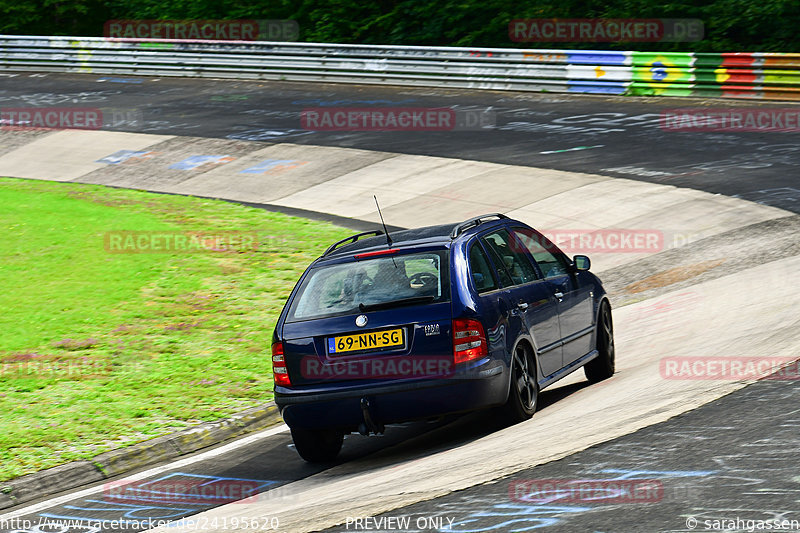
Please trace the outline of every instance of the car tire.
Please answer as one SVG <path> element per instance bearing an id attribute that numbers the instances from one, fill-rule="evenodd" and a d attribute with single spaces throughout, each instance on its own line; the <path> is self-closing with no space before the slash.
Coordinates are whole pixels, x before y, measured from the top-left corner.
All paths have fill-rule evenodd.
<path id="1" fill-rule="evenodd" d="M 306 461 L 312 463 L 323 463 L 333 461 L 337 456 L 341 449 L 343 442 L 343 432 L 335 430 L 315 430 L 291 429 L 291 432 L 295 447 L 300 456 Z"/>
<path id="2" fill-rule="evenodd" d="M 512 369 L 511 384 L 508 399 L 503 409 L 507 418 L 510 423 L 519 423 L 532 417 L 538 405 L 539 389 L 535 361 L 532 351 L 526 344 L 520 343 L 515 349 L 512 361 Z"/>
<path id="3" fill-rule="evenodd" d="M 610 306 L 607 301 L 602 301 L 597 327 L 596 342 L 596 348 L 599 353 L 599 355 L 584 366 L 584 371 L 587 378 L 590 382 L 595 383 L 611 377 L 615 372 L 615 349 L 613 331 L 613 324 Z"/>

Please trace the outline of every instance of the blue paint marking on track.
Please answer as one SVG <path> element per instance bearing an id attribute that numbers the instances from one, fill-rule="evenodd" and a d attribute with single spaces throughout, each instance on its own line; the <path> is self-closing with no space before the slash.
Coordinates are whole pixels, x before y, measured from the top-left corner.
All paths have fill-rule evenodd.
<path id="1" fill-rule="evenodd" d="M 132 158 L 142 157 L 150 152 L 143 151 L 120 150 L 101 159 L 95 161 L 95 162 L 116 165 L 124 162 Z"/>
<path id="2" fill-rule="evenodd" d="M 620 480 L 641 479 L 664 478 L 702 477 L 711 475 L 716 473 L 716 471 L 672 471 L 650 470 L 609 469 L 604 469 L 600 473 L 613 473 L 619 476 L 612 478 L 606 480 Z"/>
<path id="3" fill-rule="evenodd" d="M 40 513 L 41 518 L 91 524 L 99 526 L 114 524 L 116 528 L 121 524 L 137 527 L 150 522 L 182 518 L 219 505 L 254 497 L 279 482 L 270 480 L 203 475 L 180 472 L 173 472 L 157 478 L 142 482 L 121 481 L 108 483 L 102 497 L 82 499 L 76 504 L 67 504 L 57 511 Z"/>
<path id="4" fill-rule="evenodd" d="M 496 531 L 513 531 L 520 532 L 533 530 L 554 525 L 560 522 L 559 515 L 580 513 L 591 510 L 591 507 L 554 505 L 497 504 L 489 510 L 473 512 L 464 519 L 454 523 L 447 529 L 439 531 L 455 531 L 464 533 L 471 532 Z M 497 518 L 498 522 L 489 526 L 473 529 L 460 527 L 487 518 Z"/>
<path id="5" fill-rule="evenodd" d="M 271 170 L 275 170 L 295 167 L 306 162 L 294 160 L 267 159 L 253 166 L 239 172 L 241 173 L 256 174 L 267 172 Z"/>
<path id="6" fill-rule="evenodd" d="M 489 507 L 472 511 L 462 518 L 441 531 L 472 533 L 491 531 L 512 531 L 523 532 L 552 526 L 561 523 L 564 517 L 602 508 L 597 505 L 568 505 L 567 501 L 572 495 L 568 492 L 561 491 L 542 498 L 533 499 L 529 502 L 494 504 Z M 667 479 L 675 479 L 710 476 L 717 471 L 684 471 L 613 469 L 604 469 L 598 473 L 612 475 L 601 479 L 575 479 L 576 482 L 640 480 Z M 591 502 L 582 500 L 581 503 L 589 504 Z M 471 504 L 465 507 L 475 507 Z"/>
<path id="7" fill-rule="evenodd" d="M 218 155 L 196 155 L 185 159 L 177 163 L 172 164 L 167 168 L 181 170 L 191 170 L 210 163 L 222 163 L 229 162 L 232 158 L 226 155 L 222 156 Z"/>

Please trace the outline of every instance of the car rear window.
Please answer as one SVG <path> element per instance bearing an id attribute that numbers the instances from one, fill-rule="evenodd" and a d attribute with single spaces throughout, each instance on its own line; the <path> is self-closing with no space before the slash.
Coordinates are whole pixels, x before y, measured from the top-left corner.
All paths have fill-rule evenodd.
<path id="1" fill-rule="evenodd" d="M 290 306 L 286 321 L 297 321 L 360 312 L 360 304 L 366 306 L 389 305 L 400 300 L 421 297 L 430 297 L 429 303 L 449 301 L 450 296 L 448 276 L 447 250 L 399 255 L 387 255 L 359 261 L 319 267 L 312 270 L 303 281 Z"/>

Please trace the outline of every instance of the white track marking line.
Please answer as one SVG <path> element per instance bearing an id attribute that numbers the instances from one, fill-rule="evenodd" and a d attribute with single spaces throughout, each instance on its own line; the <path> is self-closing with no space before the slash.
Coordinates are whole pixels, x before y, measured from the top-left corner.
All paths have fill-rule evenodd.
<path id="1" fill-rule="evenodd" d="M 137 481 L 171 470 L 181 468 L 185 466 L 221 455 L 233 450 L 253 443 L 263 439 L 288 430 L 288 426 L 282 424 L 230 443 L 215 449 L 204 452 L 198 455 L 173 462 L 125 477 L 124 480 Z M 0 515 L 0 520 L 5 520 L 33 513 L 56 506 L 74 499 L 80 498 L 103 491 L 108 481 L 104 481 L 100 484 L 92 487 L 37 503 L 9 513 Z"/>

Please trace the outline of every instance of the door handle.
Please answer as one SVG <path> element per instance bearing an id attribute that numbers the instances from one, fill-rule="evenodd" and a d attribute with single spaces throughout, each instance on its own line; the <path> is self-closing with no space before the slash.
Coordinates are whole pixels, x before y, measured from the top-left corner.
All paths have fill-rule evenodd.
<path id="1" fill-rule="evenodd" d="M 554 296 L 559 299 L 560 302 L 563 299 L 564 295 L 562 292 L 559 291 L 555 293 Z"/>
<path id="2" fill-rule="evenodd" d="M 517 305 L 517 308 L 521 310 L 526 310 L 529 306 L 527 303 L 523 302 L 519 302 Z"/>

